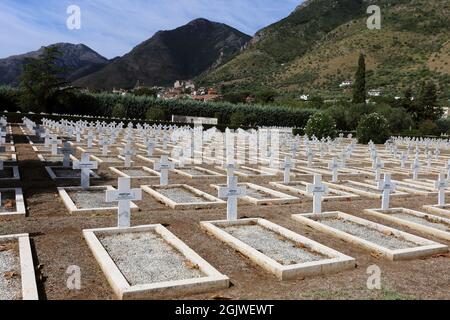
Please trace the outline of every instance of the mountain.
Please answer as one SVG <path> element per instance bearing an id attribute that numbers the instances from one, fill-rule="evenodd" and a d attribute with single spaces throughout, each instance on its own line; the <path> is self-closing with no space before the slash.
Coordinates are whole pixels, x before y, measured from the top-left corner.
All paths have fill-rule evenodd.
<path id="1" fill-rule="evenodd" d="M 83 44 L 58 43 L 49 46 L 52 47 L 57 47 L 62 54 L 58 64 L 68 70 L 64 77 L 71 82 L 90 73 L 97 71 L 103 67 L 108 63 L 108 60 Z M 0 84 L 15 86 L 19 84 L 22 71 L 23 65 L 27 58 L 37 58 L 43 53 L 44 47 L 39 49 L 39 50 L 20 55 L 12 56 L 4 59 L 0 59 Z"/>
<path id="2" fill-rule="evenodd" d="M 74 84 L 78 86 L 100 89 L 123 88 L 132 88 L 138 81 L 147 86 L 160 86 L 171 85 L 177 80 L 187 80 L 195 77 L 215 66 L 225 62 L 241 50 L 241 49 L 252 37 L 224 24 L 209 21 L 205 19 L 197 19 L 187 24 L 174 30 L 157 32 L 153 37 L 137 46 L 129 53 L 111 63 L 100 71 L 78 80 Z"/>
<path id="3" fill-rule="evenodd" d="M 280 92 L 294 93 L 326 91 L 331 97 L 343 91 L 338 87 L 342 81 L 353 80 L 360 52 L 365 53 L 368 70 L 368 88 L 382 88 L 389 92 L 396 93 L 410 85 L 419 84 L 421 80 L 432 79 L 439 83 L 441 88 L 445 88 L 450 79 L 450 41 L 449 26 L 450 6 L 447 0 L 309 0 L 302 4 L 286 18 L 259 31 L 242 52 L 232 59 L 198 78 L 200 84 L 221 86 L 225 90 L 254 90 L 260 88 L 273 88 Z M 368 30 L 367 21 L 369 15 L 365 12 L 371 3 L 381 6 L 382 26 L 381 30 Z"/>

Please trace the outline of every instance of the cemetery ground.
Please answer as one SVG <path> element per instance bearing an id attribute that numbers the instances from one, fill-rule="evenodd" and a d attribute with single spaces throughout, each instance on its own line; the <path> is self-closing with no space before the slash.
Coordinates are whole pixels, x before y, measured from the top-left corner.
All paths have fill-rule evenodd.
<path id="1" fill-rule="evenodd" d="M 312 199 L 302 196 L 300 203 L 274 204 L 257 206 L 239 199 L 239 218 L 263 218 L 356 259 L 358 267 L 336 273 L 281 281 L 226 244 L 205 232 L 200 225 L 201 221 L 222 220 L 226 218 L 226 206 L 208 209 L 171 209 L 143 191 L 143 201 L 136 202 L 140 210 L 131 214 L 131 226 L 161 224 L 186 244 L 221 273 L 229 277 L 231 286 L 226 289 L 199 294 L 176 297 L 182 299 L 399 299 L 450 299 L 450 254 L 439 254 L 419 259 L 400 261 L 392 261 L 382 258 L 362 248 L 301 224 L 292 219 L 291 214 L 312 213 Z M 58 193 L 57 187 L 79 185 L 79 181 L 52 180 L 35 152 L 18 125 L 12 125 L 21 181 L 0 182 L 0 188 L 22 187 L 27 211 L 26 217 L 0 218 L 0 235 L 29 233 L 40 299 L 58 300 L 63 299 L 116 299 L 114 293 L 106 278 L 83 237 L 82 231 L 86 229 L 113 227 L 117 225 L 117 211 L 82 214 L 70 214 Z M 450 242 L 365 214 L 364 209 L 379 208 L 382 200 L 363 197 L 323 202 L 323 211 L 340 211 L 420 236 L 446 245 Z M 211 184 L 226 184 L 226 176 L 195 179 L 170 172 L 170 184 L 186 184 L 217 197 L 217 191 Z M 410 195 L 409 197 L 391 198 L 391 208 L 403 207 L 423 212 L 422 206 L 436 204 L 437 196 Z M 108 185 L 117 186 L 118 175 L 109 169 L 112 164 L 100 163 L 97 172 L 101 179 L 91 179 L 91 186 Z M 239 177 L 239 183 L 252 183 L 294 196 L 299 194 L 274 188 L 269 182 L 283 181 L 283 173 L 276 176 Z M 367 267 L 377 265 L 381 270 L 381 290 L 367 290 Z M 81 270 L 81 290 L 69 290 L 66 283 L 69 276 L 66 272 L 69 266 L 78 265 Z M 159 184 L 159 178 L 132 179 L 132 187 L 138 188 L 142 185 Z M 362 182 L 373 177 L 365 176 L 346 176 L 341 174 L 339 178 Z M 147 166 L 149 164 L 133 156 L 134 166 Z M 294 179 L 312 183 L 313 176 Z M 80 150 L 76 151 L 75 158 L 80 159 Z M 217 172 L 214 166 L 202 166 Z"/>

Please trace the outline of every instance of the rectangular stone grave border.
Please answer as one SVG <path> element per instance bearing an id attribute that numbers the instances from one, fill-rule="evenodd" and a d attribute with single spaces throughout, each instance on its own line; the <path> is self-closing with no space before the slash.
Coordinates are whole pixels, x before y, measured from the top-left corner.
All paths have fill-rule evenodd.
<path id="1" fill-rule="evenodd" d="M 193 179 L 197 179 L 204 178 L 204 179 L 220 177 L 224 177 L 224 175 L 220 173 L 204 168 L 196 166 L 193 167 L 181 168 L 180 168 L 172 170 L 173 172 L 186 177 Z M 192 175 L 184 171 L 183 169 L 193 169 L 199 171 L 204 172 L 204 175 Z"/>
<path id="2" fill-rule="evenodd" d="M 345 180 L 341 182 L 344 183 L 350 183 L 374 190 L 373 192 L 358 189 L 358 188 L 346 186 L 341 184 L 335 183 L 325 182 L 323 183 L 333 189 L 343 190 L 351 193 L 356 194 L 367 197 L 377 199 L 381 199 L 382 195 L 380 190 L 378 193 L 375 192 L 376 186 L 369 184 L 359 182 L 350 180 Z M 407 193 L 403 192 L 396 192 L 393 194 L 391 194 L 391 197 L 406 197 L 411 196 Z"/>
<path id="3" fill-rule="evenodd" d="M 62 163 L 63 161 L 63 157 L 62 155 L 58 155 L 56 156 L 61 158 L 61 161 L 50 161 L 46 160 L 46 157 L 52 157 L 52 155 L 48 154 L 37 154 L 38 157 L 41 162 L 51 163 L 60 162 Z M 78 160 L 75 156 L 71 155 L 70 156 L 70 160 L 72 161 L 76 161 Z"/>
<path id="4" fill-rule="evenodd" d="M 445 218 L 417 211 L 404 208 L 392 208 L 386 211 L 378 209 L 365 209 L 364 211 L 365 213 L 377 218 L 403 226 L 407 227 L 413 230 L 418 231 L 423 233 L 450 241 L 450 231 L 448 232 L 442 230 L 404 219 L 393 216 L 391 214 L 400 212 L 422 218 L 430 218 L 438 222 L 444 223 L 448 224 L 450 229 L 450 219 Z"/>
<path id="5" fill-rule="evenodd" d="M 110 161 L 106 161 L 102 159 L 104 156 L 97 154 L 90 154 L 90 158 L 95 161 L 96 161 L 100 164 L 101 163 L 112 163 L 110 164 L 119 163 L 123 163 L 124 161 L 117 156 L 113 155 L 108 155 L 105 157 L 113 157 L 117 158 L 117 160 L 112 162 Z"/>
<path id="6" fill-rule="evenodd" d="M 39 298 L 38 294 L 33 261 L 29 236 L 28 234 L 18 234 L 16 235 L 12 235 L 0 236 L 0 243 L 5 242 L 18 241 L 19 245 L 20 269 L 21 276 L 21 280 L 22 300 L 38 300 Z"/>
<path id="7" fill-rule="evenodd" d="M 80 177 L 59 177 L 54 173 L 53 169 L 66 169 L 68 170 L 73 168 L 67 168 L 60 166 L 46 166 L 45 168 L 47 172 L 53 180 L 79 180 L 82 178 Z M 90 170 L 90 179 L 99 179 L 100 177 L 92 170 Z"/>
<path id="8" fill-rule="evenodd" d="M 19 166 L 9 166 L 5 165 L 4 168 L 11 168 L 12 170 L 13 176 L 11 177 L 4 178 L 0 178 L 0 181 L 7 181 L 16 180 L 20 180 Z"/>
<path id="9" fill-rule="evenodd" d="M 434 214 L 442 215 L 443 216 L 450 219 L 450 204 L 447 204 L 443 206 L 435 205 L 424 205 L 423 208 L 428 212 Z"/>
<path id="10" fill-rule="evenodd" d="M 348 242 L 352 244 L 380 254 L 388 259 L 393 261 L 402 260 L 408 260 L 421 258 L 441 253 L 448 253 L 448 247 L 430 240 L 413 235 L 402 231 L 379 224 L 341 212 L 327 212 L 319 214 L 296 214 L 291 216 L 294 220 L 321 232 L 325 233 Z M 320 219 L 326 218 L 337 217 L 368 227 L 372 227 L 381 232 L 390 234 L 418 244 L 417 246 L 412 248 L 398 249 L 393 250 L 379 245 L 375 243 L 328 226 L 320 223 Z"/>
<path id="11" fill-rule="evenodd" d="M 83 230 L 83 235 L 88 245 L 114 291 L 117 297 L 123 300 L 142 299 L 173 298 L 177 296 L 207 292 L 217 290 L 229 288 L 229 278 L 219 272 L 167 229 L 161 225 L 148 225 L 136 227 L 119 229 L 120 228 L 112 228 Z M 154 231 L 179 252 L 189 261 L 194 265 L 198 265 L 199 268 L 206 276 L 202 278 L 197 278 L 181 280 L 142 284 L 131 286 L 125 278 L 97 237 L 95 232 L 100 232 L 104 234 L 137 233 L 147 231 Z"/>
<path id="12" fill-rule="evenodd" d="M 245 219 L 234 221 L 225 221 L 227 220 L 218 221 L 200 222 L 201 228 L 207 232 L 233 248 L 270 273 L 274 274 L 279 280 L 288 280 L 297 278 L 303 276 L 312 276 L 338 272 L 344 270 L 355 268 L 355 259 L 347 256 L 341 253 L 271 222 L 267 220 L 257 218 L 255 219 Z M 283 265 L 233 236 L 217 226 L 228 226 L 253 225 L 256 224 L 270 230 L 291 241 L 302 246 L 305 246 L 330 258 L 318 261 L 300 263 L 288 266 Z"/>
<path id="13" fill-rule="evenodd" d="M 173 209 L 194 209 L 213 208 L 224 207 L 226 204 L 226 202 L 209 194 L 188 185 L 182 184 L 174 184 L 166 186 L 152 185 L 145 185 L 141 186 L 144 192 L 149 194 L 169 207 Z M 176 188 L 182 188 L 198 196 L 206 198 L 209 202 L 182 203 L 178 203 L 165 196 L 158 191 L 158 189 L 173 189 Z"/>
<path id="14" fill-rule="evenodd" d="M 270 182 L 269 184 L 273 186 L 282 190 L 303 195 L 313 199 L 313 195 L 308 193 L 306 190 L 307 183 L 300 181 L 292 181 L 287 184 L 283 182 Z M 331 195 L 329 194 L 322 197 L 324 202 L 336 200 L 349 200 L 353 199 L 360 198 L 360 195 L 355 194 L 337 189 L 329 188 L 328 191 L 334 194 Z M 294 186 L 300 184 L 305 185 L 305 190 L 300 190 Z"/>
<path id="15" fill-rule="evenodd" d="M 396 190 L 397 190 L 411 194 L 419 195 L 424 196 L 432 196 L 437 195 L 438 192 L 437 192 L 433 186 L 426 186 L 424 185 L 411 183 L 403 181 L 396 181 L 398 180 L 394 181 L 396 184 Z M 364 181 L 367 183 L 375 183 L 372 181 Z M 449 191 L 446 191 L 446 193 L 450 193 L 450 189 Z"/>
<path id="16" fill-rule="evenodd" d="M 160 178 L 160 173 L 154 170 L 144 166 L 141 166 L 137 167 L 132 167 L 128 168 L 122 167 L 109 167 L 109 169 L 121 177 L 124 177 L 134 179 L 156 178 Z M 136 169 L 138 170 L 142 170 L 149 173 L 149 175 L 143 176 L 130 176 L 125 173 L 121 171 L 121 169 L 130 170 Z"/>
<path id="17" fill-rule="evenodd" d="M 68 210 L 70 214 L 86 214 L 84 215 L 95 214 L 100 212 L 109 213 L 116 213 L 119 206 L 115 206 L 107 207 L 91 208 L 81 209 L 77 208 L 74 202 L 70 197 L 68 192 L 73 191 L 81 191 L 85 190 L 81 187 L 58 187 L 57 189 L 60 196 L 64 204 Z M 105 186 L 92 186 L 87 190 L 115 190 L 115 188 L 109 185 Z M 133 212 L 140 211 L 137 205 L 132 202 L 130 204 L 131 211 Z M 106 200 L 106 193 L 105 198 Z"/>
<path id="18" fill-rule="evenodd" d="M 24 200 L 23 193 L 21 188 L 0 188 L 0 193 L 3 192 L 10 192 L 14 191 L 15 195 L 15 199 L 16 211 L 12 212 L 0 212 L 0 217 L 8 217 L 25 216 L 26 214 L 26 210 Z"/>
<path id="19" fill-rule="evenodd" d="M 248 195 L 239 198 L 255 205 L 283 204 L 292 203 L 298 203 L 303 202 L 301 198 L 289 195 L 275 190 L 250 183 L 239 183 L 238 185 L 254 190 L 263 192 L 273 196 L 273 198 L 263 199 L 259 199 L 252 197 Z M 211 184 L 210 186 L 218 190 L 220 185 Z"/>

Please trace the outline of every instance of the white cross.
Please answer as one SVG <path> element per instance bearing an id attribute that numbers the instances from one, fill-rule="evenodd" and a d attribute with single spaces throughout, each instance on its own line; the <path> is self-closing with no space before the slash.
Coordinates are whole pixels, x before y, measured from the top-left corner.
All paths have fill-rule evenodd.
<path id="1" fill-rule="evenodd" d="M 307 167 L 312 167 L 313 163 L 313 153 L 311 149 L 309 147 L 307 150 L 306 156 L 307 154 L 307 158 L 308 164 L 307 162 Z"/>
<path id="2" fill-rule="evenodd" d="M 53 136 L 51 139 L 51 154 L 53 155 L 57 155 L 57 152 L 58 144 L 62 143 L 62 140 L 58 140 L 56 136 Z"/>
<path id="3" fill-rule="evenodd" d="M 149 140 L 146 141 L 146 143 L 147 153 L 148 157 L 152 157 L 153 156 L 153 152 L 155 145 L 154 141 L 149 139 Z"/>
<path id="4" fill-rule="evenodd" d="M 418 180 L 418 172 L 420 168 L 420 164 L 418 156 L 416 154 L 416 156 L 412 165 L 411 164 L 411 168 L 413 171 L 413 180 Z"/>
<path id="5" fill-rule="evenodd" d="M 284 183 L 287 184 L 290 182 L 290 172 L 293 167 L 293 164 L 291 160 L 291 157 L 286 156 L 284 162 L 281 167 L 281 169 L 284 169 Z"/>
<path id="6" fill-rule="evenodd" d="M 94 134 L 92 131 L 89 131 L 87 136 L 85 136 L 87 139 L 87 148 L 92 148 L 93 144 Z"/>
<path id="7" fill-rule="evenodd" d="M 237 220 L 238 216 L 237 211 L 237 202 L 238 198 L 246 195 L 246 187 L 238 187 L 238 178 L 235 176 L 229 178 L 229 182 L 227 187 L 220 187 L 218 191 L 218 197 L 221 198 L 227 199 L 227 221 L 233 221 Z"/>
<path id="8" fill-rule="evenodd" d="M 395 191 L 396 186 L 395 183 L 391 182 L 391 174 L 387 173 L 384 174 L 384 179 L 383 181 L 379 181 L 378 185 L 378 189 L 383 192 L 382 193 L 382 210 L 388 210 L 389 208 L 389 204 L 390 194 Z"/>
<path id="9" fill-rule="evenodd" d="M 400 159 L 401 161 L 401 168 L 405 168 L 405 163 L 408 158 L 408 155 L 404 152 L 402 152 L 401 155 Z"/>
<path id="10" fill-rule="evenodd" d="M 0 171 L 3 171 L 4 169 L 4 162 L 1 158 L 0 160 Z M 0 146 L 0 153 L 4 153 L 6 152 L 6 148 L 4 146 Z"/>
<path id="11" fill-rule="evenodd" d="M 40 136 L 42 138 L 44 138 L 44 146 L 47 148 L 49 146 L 50 140 L 49 142 L 50 134 L 47 132 L 49 131 L 47 131 L 43 132 Z"/>
<path id="12" fill-rule="evenodd" d="M 168 156 L 166 155 L 162 155 L 161 158 L 160 162 L 155 163 L 154 166 L 154 170 L 160 172 L 160 186 L 164 186 L 168 185 L 168 171 L 174 169 L 174 165 L 173 163 L 168 161 Z"/>
<path id="13" fill-rule="evenodd" d="M 315 174 L 314 177 L 314 183 L 312 184 L 307 185 L 307 191 L 309 194 L 313 194 L 313 212 L 314 214 L 318 214 L 322 212 L 322 205 L 323 195 L 325 195 L 328 191 L 328 187 L 322 183 L 322 176 L 319 174 Z"/>
<path id="14" fill-rule="evenodd" d="M 91 170 L 94 170 L 98 168 L 98 165 L 96 161 L 89 161 L 90 156 L 86 153 L 83 153 L 81 157 L 81 161 L 74 161 L 73 164 L 73 169 L 76 169 L 81 170 L 81 185 L 83 189 L 88 189 L 90 185 L 90 174 Z"/>
<path id="15" fill-rule="evenodd" d="M 132 157 L 135 153 L 135 151 L 129 146 L 131 145 L 126 145 L 124 149 L 122 151 L 122 156 L 124 156 L 125 160 L 125 167 L 129 168 L 130 166 L 131 168 L 131 155 Z"/>
<path id="16" fill-rule="evenodd" d="M 450 161 L 449 159 L 446 166 L 447 174 L 447 180 L 450 180 Z"/>
<path id="17" fill-rule="evenodd" d="M 3 128 L 1 128 L 0 131 L 0 144 L 2 144 L 6 143 L 6 138 L 7 134 L 6 131 L 6 127 L 4 132 Z"/>
<path id="18" fill-rule="evenodd" d="M 380 170 L 385 167 L 383 161 L 382 163 L 379 157 L 376 157 L 376 158 L 373 164 L 373 170 L 375 170 L 375 181 L 379 181 L 380 179 Z"/>
<path id="19" fill-rule="evenodd" d="M 440 173 L 438 177 L 438 179 L 435 184 L 435 187 L 438 191 L 438 206 L 444 206 L 445 204 L 445 191 L 448 187 L 449 186 L 448 182 L 445 178 L 445 174 L 444 173 Z"/>
<path id="20" fill-rule="evenodd" d="M 426 157 L 427 161 L 427 168 L 430 169 L 431 167 L 432 154 L 430 150 L 427 154 L 427 159 Z"/>
<path id="21" fill-rule="evenodd" d="M 332 182 L 336 183 L 337 181 L 338 183 L 338 171 L 340 167 L 339 163 L 338 162 L 336 157 L 333 157 L 332 161 L 328 164 L 328 168 L 332 171 Z"/>
<path id="22" fill-rule="evenodd" d="M 231 180 L 229 179 L 232 178 L 234 176 L 234 172 L 236 168 L 235 164 L 233 163 L 229 163 L 224 166 L 224 170 L 225 168 L 227 172 L 227 184 L 229 185 Z"/>
<path id="23" fill-rule="evenodd" d="M 63 167 L 69 167 L 70 165 L 70 154 L 71 156 L 74 152 L 74 150 L 68 142 L 65 142 L 63 146 L 63 147 L 58 149 L 58 154 L 63 154 Z"/>
<path id="24" fill-rule="evenodd" d="M 106 202 L 118 202 L 118 228 L 129 228 L 131 224 L 131 215 L 130 202 L 142 200 L 142 190 L 139 188 L 135 189 L 131 189 L 131 179 L 122 177 L 118 179 L 118 190 L 106 190 Z"/>

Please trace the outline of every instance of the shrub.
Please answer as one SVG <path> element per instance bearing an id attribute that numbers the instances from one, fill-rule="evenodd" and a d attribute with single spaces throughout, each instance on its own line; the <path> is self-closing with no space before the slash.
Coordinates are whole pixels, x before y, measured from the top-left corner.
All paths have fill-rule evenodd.
<path id="1" fill-rule="evenodd" d="M 146 119 L 150 120 L 161 121 L 165 121 L 166 119 L 166 114 L 164 109 L 156 107 L 153 107 L 149 109 L 146 114 Z"/>
<path id="2" fill-rule="evenodd" d="M 360 121 L 357 128 L 357 136 L 359 143 L 366 144 L 371 140 L 376 144 L 382 144 L 386 142 L 390 135 L 388 122 L 386 118 L 376 113 L 371 114 L 363 116 Z"/>
<path id="3" fill-rule="evenodd" d="M 450 133 L 450 118 L 443 118 L 438 120 L 437 120 L 436 124 L 438 128 L 439 132 L 439 133 L 446 134 Z"/>
<path id="4" fill-rule="evenodd" d="M 422 135 L 426 135 L 430 136 L 435 135 L 439 135 L 439 129 L 437 124 L 431 120 L 424 120 L 419 126 L 419 131 Z"/>
<path id="5" fill-rule="evenodd" d="M 236 111 L 238 112 L 233 113 L 230 118 L 230 126 L 235 127 L 240 127 L 244 125 L 246 120 L 246 117 L 244 113 L 240 111 Z"/>
<path id="6" fill-rule="evenodd" d="M 335 138 L 337 133 L 336 128 L 336 123 L 334 119 L 330 115 L 326 113 L 317 113 L 309 119 L 305 128 L 305 133 L 310 137 L 314 135 L 319 139 L 330 137 Z"/>
<path id="7" fill-rule="evenodd" d="M 117 103 L 113 108 L 111 113 L 113 117 L 118 118 L 125 118 L 126 116 L 126 112 L 124 107 L 121 103 Z"/>
<path id="8" fill-rule="evenodd" d="M 405 109 L 400 107 L 396 108 L 392 108 L 392 107 L 386 104 L 381 104 L 376 107 L 376 112 L 380 115 L 385 117 L 388 121 L 390 130 L 395 133 L 400 133 L 406 130 L 410 129 L 414 126 L 414 122 L 411 116 Z"/>

